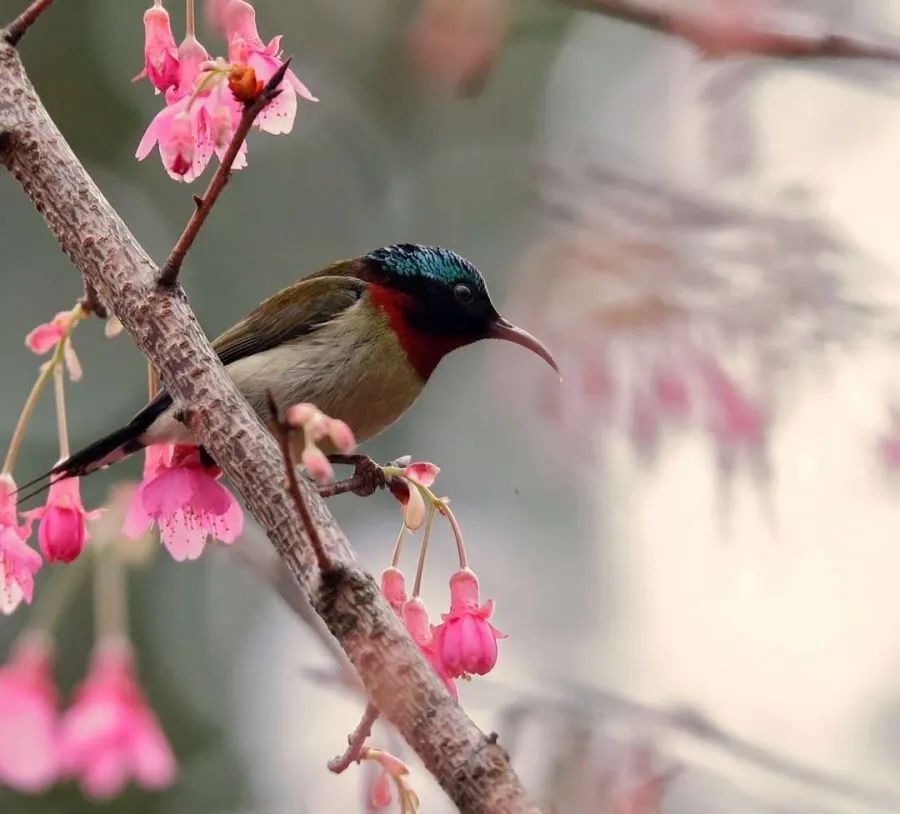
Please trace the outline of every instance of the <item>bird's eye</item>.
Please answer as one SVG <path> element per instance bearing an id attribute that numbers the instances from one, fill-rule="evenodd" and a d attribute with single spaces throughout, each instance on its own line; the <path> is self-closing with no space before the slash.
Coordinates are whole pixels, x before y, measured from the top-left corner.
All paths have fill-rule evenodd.
<path id="1" fill-rule="evenodd" d="M 468 284 L 460 283 L 453 288 L 455 298 L 461 305 L 466 305 L 472 302 L 474 294 L 472 289 Z"/>

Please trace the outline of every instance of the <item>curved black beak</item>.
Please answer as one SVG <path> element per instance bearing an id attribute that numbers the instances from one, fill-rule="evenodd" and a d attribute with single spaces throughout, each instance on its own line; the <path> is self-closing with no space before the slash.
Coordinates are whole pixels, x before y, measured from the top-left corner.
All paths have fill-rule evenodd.
<path id="1" fill-rule="evenodd" d="M 488 338 L 497 338 L 518 344 L 528 349 L 546 361 L 556 372 L 561 377 L 560 371 L 557 363 L 553 356 L 543 343 L 526 331 L 514 325 L 502 317 L 498 317 L 492 324 L 487 334 Z"/>

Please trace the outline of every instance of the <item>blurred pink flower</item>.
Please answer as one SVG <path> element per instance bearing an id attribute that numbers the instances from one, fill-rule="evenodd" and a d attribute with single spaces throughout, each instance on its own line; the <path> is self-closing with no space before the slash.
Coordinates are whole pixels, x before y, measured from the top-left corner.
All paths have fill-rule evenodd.
<path id="1" fill-rule="evenodd" d="M 257 31 L 255 8 L 244 0 L 230 0 L 222 13 L 228 45 L 228 59 L 232 64 L 246 65 L 253 69 L 258 80 L 266 83 L 282 64 L 281 35 L 276 36 L 266 45 Z M 297 106 L 297 94 L 309 101 L 318 101 L 300 80 L 290 68 L 279 86 L 280 94 L 264 108 L 255 121 L 255 127 L 271 134 L 288 134 L 293 127 Z"/>
<path id="2" fill-rule="evenodd" d="M 133 657 L 129 646 L 118 641 L 99 644 L 95 651 L 88 676 L 76 693 L 73 704 L 63 716 L 60 734 L 60 755 L 63 774 L 79 780 L 84 793 L 99 799 L 108 799 L 121 792 L 130 780 L 146 790 L 158 790 L 171 785 L 177 773 L 177 764 L 167 739 L 134 676 Z"/>
<path id="3" fill-rule="evenodd" d="M 405 602 L 402 608 L 402 617 L 405 625 L 410 635 L 454 698 L 458 700 L 458 690 L 446 667 L 443 663 L 434 643 L 434 630 L 429 620 L 427 610 L 422 600 L 417 597 L 413 597 Z"/>
<path id="4" fill-rule="evenodd" d="M 395 785 L 398 794 L 400 806 L 400 814 L 416 814 L 419 810 L 420 803 L 417 795 L 410 785 L 408 780 L 409 769 L 404 762 L 390 753 L 378 748 L 366 748 L 363 752 L 363 759 L 377 762 L 382 770 L 372 789 L 370 796 L 370 802 L 375 809 L 385 808 L 392 801 L 391 783 Z"/>
<path id="5" fill-rule="evenodd" d="M 301 462 L 313 479 L 321 483 L 333 481 L 334 473 L 333 468 L 327 457 L 318 444 L 324 440 L 332 444 L 337 451 L 343 454 L 350 454 L 356 448 L 356 440 L 350 427 L 343 421 L 326 415 L 314 404 L 307 402 L 291 405 L 286 414 L 286 424 L 302 430 L 304 434 L 304 445 L 301 455 Z"/>
<path id="6" fill-rule="evenodd" d="M 100 516 L 102 510 L 85 511 L 80 496 L 79 478 L 67 478 L 51 483 L 46 506 L 27 512 L 28 517 L 40 520 L 38 535 L 41 550 L 49 562 L 71 562 L 80 555 L 89 536 L 85 521 L 95 519 Z"/>
<path id="7" fill-rule="evenodd" d="M 169 15 L 162 4 L 162 0 L 154 0 L 154 5 L 145 12 L 143 20 L 145 29 L 144 68 L 132 81 L 137 81 L 142 78 L 147 77 L 157 92 L 166 91 L 169 87 L 177 85 L 179 77 L 179 68 L 178 51 L 171 28 Z"/>
<path id="8" fill-rule="evenodd" d="M 25 342 L 28 348 L 37 354 L 44 354 L 53 349 L 66 334 L 71 314 L 67 311 L 63 311 L 56 314 L 51 321 L 36 326 L 26 337 Z"/>
<path id="9" fill-rule="evenodd" d="M 191 446 L 156 445 L 147 448 L 143 479 L 132 498 L 122 531 L 130 538 L 137 539 L 154 523 L 158 523 L 164 544 L 176 561 L 193 560 L 201 555 L 209 536 L 226 544 L 232 544 L 243 531 L 243 512 L 231 492 L 218 482 L 221 475 L 220 470 L 202 465 L 198 448 Z"/>
<path id="10" fill-rule="evenodd" d="M 166 91 L 166 106 L 154 118 L 142 137 L 136 152 L 138 160 L 146 158 L 157 144 L 164 167 L 172 179 L 188 182 L 192 181 L 203 172 L 214 151 L 207 109 L 204 104 L 193 98 L 195 84 L 201 72 L 201 66 L 210 59 L 207 50 L 192 36 L 187 36 L 178 49 L 178 82 Z"/>
<path id="11" fill-rule="evenodd" d="M 65 339 L 73 315 L 67 311 L 56 313 L 54 318 L 49 322 L 38 325 L 26 336 L 25 342 L 28 348 L 37 354 L 42 355 L 56 348 L 59 342 Z M 66 341 L 64 348 L 64 360 L 71 380 L 76 381 L 81 378 L 82 370 L 78 358 L 70 341 Z"/>
<path id="12" fill-rule="evenodd" d="M 52 676 L 53 650 L 41 636 L 25 635 L 15 645 L 8 663 L 0 668 L 0 783 L 21 792 L 36 793 L 43 791 L 56 781 L 59 769 L 57 741 L 58 729 L 58 698 Z"/>
<path id="13" fill-rule="evenodd" d="M 506 638 L 488 621 L 493 613 L 493 599 L 480 606 L 478 579 L 470 569 L 461 569 L 452 575 L 450 580 L 451 600 L 450 612 L 442 615 L 443 622 L 434 629 L 434 648 L 448 675 L 455 677 L 464 677 L 470 674 L 484 675 L 495 666 L 498 655 L 497 639 Z"/>
<path id="14" fill-rule="evenodd" d="M 373 785 L 370 798 L 372 806 L 377 809 L 383 808 L 389 805 L 392 800 L 391 785 L 391 775 L 382 769 Z"/>
<path id="15" fill-rule="evenodd" d="M 17 608 L 23 599 L 28 603 L 32 601 L 34 589 L 34 574 L 40 569 L 42 562 L 40 555 L 27 544 L 26 540 L 30 536 L 32 524 L 30 519 L 20 526 L 16 509 L 15 484 L 10 475 L 0 475 L 0 612 L 9 615 Z"/>

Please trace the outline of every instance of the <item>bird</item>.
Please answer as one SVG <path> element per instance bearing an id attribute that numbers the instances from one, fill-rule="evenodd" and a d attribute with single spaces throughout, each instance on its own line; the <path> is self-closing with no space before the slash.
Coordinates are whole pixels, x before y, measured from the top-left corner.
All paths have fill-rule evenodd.
<path id="1" fill-rule="evenodd" d="M 537 338 L 503 318 L 493 304 L 483 276 L 472 263 L 451 250 L 435 246 L 403 243 L 383 247 L 361 256 L 333 263 L 269 297 L 211 344 L 240 392 L 264 423 L 269 419 L 269 397 L 279 406 L 311 401 L 325 414 L 346 421 L 360 444 L 376 435 L 400 418 L 418 397 L 440 361 L 451 351 L 489 337 L 513 342 L 535 353 L 560 374 L 553 355 Z M 89 475 L 156 443 L 196 444 L 171 396 L 162 389 L 130 422 L 71 455 L 18 491 L 44 484 L 20 499 L 32 497 L 58 480 Z"/>

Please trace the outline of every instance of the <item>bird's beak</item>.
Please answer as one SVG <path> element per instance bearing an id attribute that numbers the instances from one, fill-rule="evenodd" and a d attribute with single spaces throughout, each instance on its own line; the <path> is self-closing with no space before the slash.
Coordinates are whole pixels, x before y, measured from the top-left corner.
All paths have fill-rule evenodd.
<path id="1" fill-rule="evenodd" d="M 520 345 L 528 349 L 543 359 L 560 375 L 558 364 L 546 346 L 535 337 L 526 331 L 514 325 L 502 317 L 498 317 L 493 323 L 487 335 L 488 337 L 506 340 Z"/>

